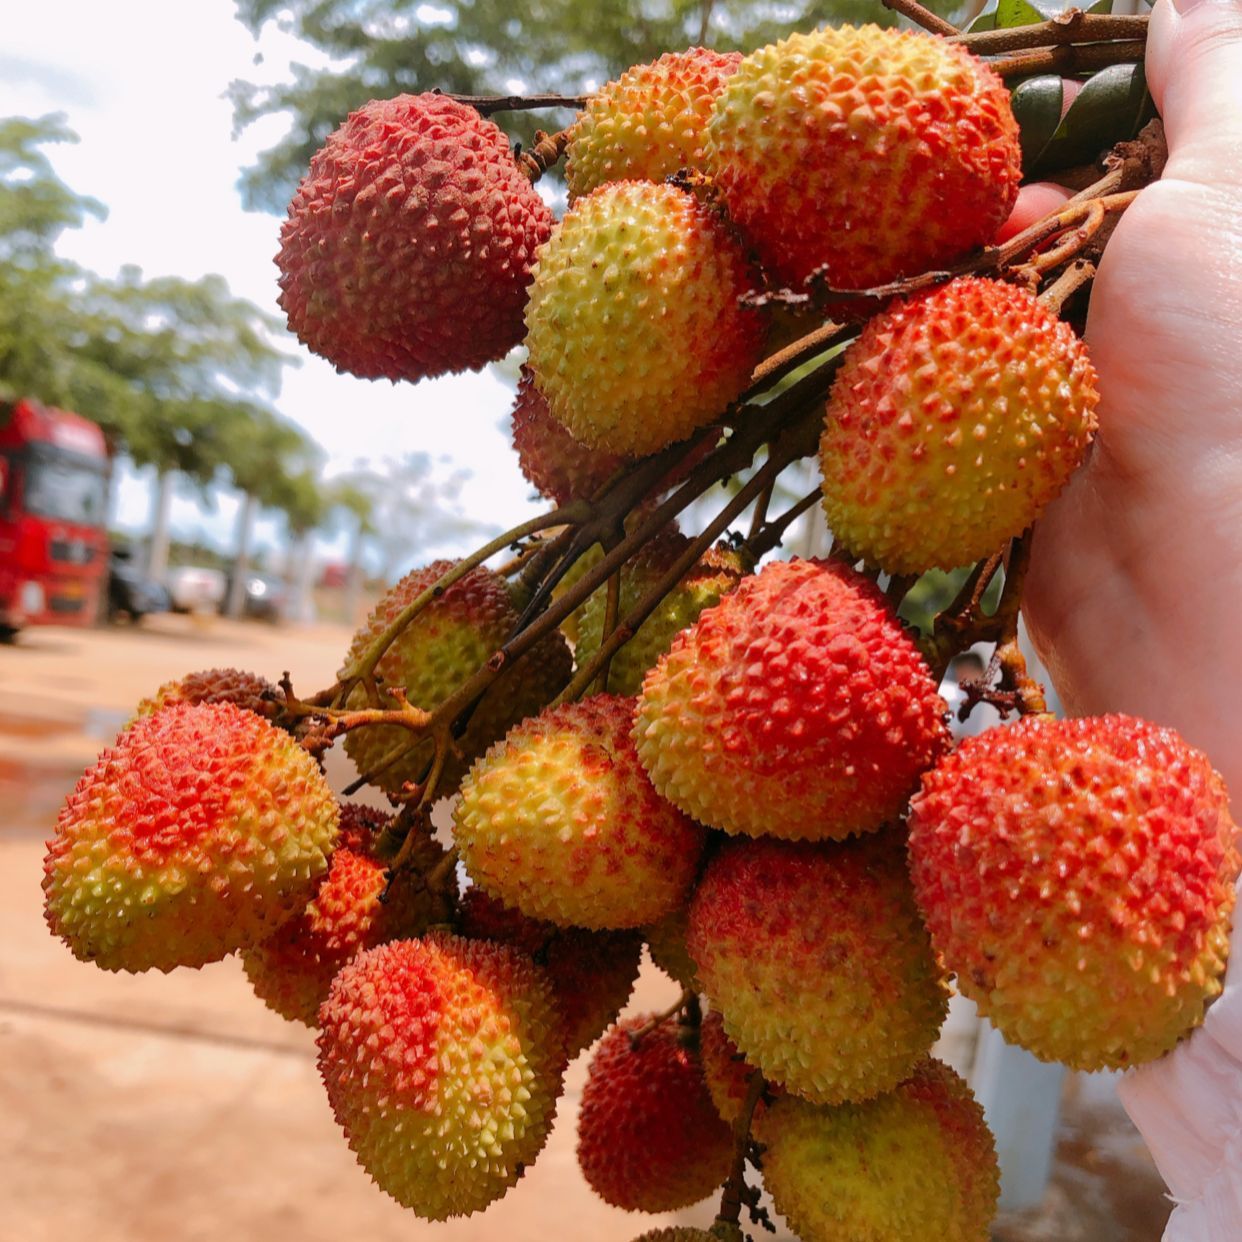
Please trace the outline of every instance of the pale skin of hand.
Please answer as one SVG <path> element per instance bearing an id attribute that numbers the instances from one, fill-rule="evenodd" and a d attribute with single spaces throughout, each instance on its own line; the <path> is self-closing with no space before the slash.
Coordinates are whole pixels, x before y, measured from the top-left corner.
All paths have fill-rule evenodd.
<path id="1" fill-rule="evenodd" d="M 1037 528 L 1025 606 L 1028 626 L 1069 711 L 1080 715 L 1122 710 L 1174 727 L 1208 754 L 1234 792 L 1235 809 L 1242 810 L 1242 441 L 1242 0 L 1201 0 L 1196 6 L 1160 0 L 1153 14 L 1147 62 L 1150 86 L 1165 123 L 1171 154 L 1163 177 L 1130 207 L 1109 242 L 1093 289 L 1086 337 L 1100 381 L 1099 432 L 1090 459 Z"/>

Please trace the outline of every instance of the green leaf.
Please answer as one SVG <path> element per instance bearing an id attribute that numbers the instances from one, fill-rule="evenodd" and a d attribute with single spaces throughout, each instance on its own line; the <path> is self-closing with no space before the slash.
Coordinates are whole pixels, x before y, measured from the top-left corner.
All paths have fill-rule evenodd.
<path id="1" fill-rule="evenodd" d="M 1031 169 L 1036 165 L 1060 125 L 1063 102 L 1063 84 L 1060 75 L 1051 74 L 1026 79 L 1015 88 L 1011 97 L 1013 111 L 1020 128 L 1020 137 L 1024 169 Z"/>
<path id="2" fill-rule="evenodd" d="M 997 23 L 998 28 L 1008 28 L 1036 24 L 1058 16 L 1067 6 L 1059 0 L 998 0 Z"/>
<path id="3" fill-rule="evenodd" d="M 1119 64 L 1103 69 L 1088 80 L 1031 168 L 1033 174 L 1090 162 L 1115 143 L 1133 137 L 1154 113 L 1141 64 Z"/>

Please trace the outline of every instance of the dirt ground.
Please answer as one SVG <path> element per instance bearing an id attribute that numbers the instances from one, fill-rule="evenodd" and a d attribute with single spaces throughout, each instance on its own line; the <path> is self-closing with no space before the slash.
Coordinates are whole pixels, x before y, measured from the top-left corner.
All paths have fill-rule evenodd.
<path id="1" fill-rule="evenodd" d="M 289 669 L 296 687 L 309 692 L 329 683 L 349 636 L 343 628 L 282 629 L 166 616 L 137 629 L 31 631 L 0 651 L 0 1147 L 0 1238 L 5 1242 L 209 1242 L 335 1242 L 344 1237 L 379 1242 L 435 1237 L 447 1242 L 626 1241 L 661 1223 L 708 1223 L 712 1206 L 664 1217 L 639 1217 L 611 1209 L 592 1196 L 575 1168 L 574 1121 L 587 1057 L 574 1063 L 550 1145 L 519 1187 L 482 1215 L 442 1225 L 423 1224 L 372 1187 L 335 1128 L 315 1072 L 311 1034 L 285 1023 L 257 1002 L 235 960 L 166 976 L 112 976 L 77 961 L 45 931 L 39 884 L 43 844 L 65 791 L 129 715 L 135 701 L 165 679 L 196 668 L 232 663 L 274 676 Z M 995 1242 L 1157 1242 L 1169 1210 L 1160 1181 L 1106 1079 L 1069 1078 L 1053 1182 L 1041 1210 L 997 1223 Z M 645 965 L 631 1008 L 648 1011 L 675 1000 L 676 990 L 660 973 Z M 339 788 L 353 773 L 335 761 L 329 771 Z"/>

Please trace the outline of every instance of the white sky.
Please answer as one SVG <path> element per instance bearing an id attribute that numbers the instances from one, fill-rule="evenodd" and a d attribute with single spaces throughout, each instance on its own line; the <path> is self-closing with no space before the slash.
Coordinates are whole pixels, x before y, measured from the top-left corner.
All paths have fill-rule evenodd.
<path id="1" fill-rule="evenodd" d="M 60 253 L 106 275 L 134 262 L 149 276 L 223 274 L 235 293 L 277 313 L 274 256 L 279 219 L 243 210 L 235 185 L 239 169 L 280 134 L 283 124 L 271 117 L 233 142 L 231 105 L 221 96 L 233 78 L 281 81 L 290 58 L 316 64 L 315 52 L 272 29 L 257 43 L 234 17 L 232 0 L 74 0 L 27 4 L 7 0 L 0 25 L 0 115 L 36 116 L 60 110 L 81 138 L 81 144 L 50 149 L 59 174 L 73 188 L 104 201 L 108 218 L 64 235 Z M 346 469 L 362 458 L 377 461 L 423 450 L 438 460 L 445 477 L 465 466 L 473 473 L 460 492 L 461 510 L 497 531 L 537 512 L 503 430 L 510 399 L 507 388 L 489 372 L 396 387 L 340 375 L 287 338 L 303 365 L 288 369 L 277 407 L 311 434 L 328 453 L 327 473 Z M 185 537 L 200 533 L 228 545 L 237 498 L 222 494 L 213 514 L 200 509 L 186 496 L 174 508 L 174 533 Z M 121 487 L 119 524 L 136 532 L 146 526 L 150 490 L 144 479 L 130 477 Z M 433 546 L 410 551 L 412 563 L 467 547 Z"/>

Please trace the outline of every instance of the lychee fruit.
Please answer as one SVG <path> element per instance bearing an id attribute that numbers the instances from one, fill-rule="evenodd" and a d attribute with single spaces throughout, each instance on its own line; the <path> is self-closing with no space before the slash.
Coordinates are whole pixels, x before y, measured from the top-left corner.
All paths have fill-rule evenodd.
<path id="1" fill-rule="evenodd" d="M 362 952 L 338 973 L 320 1013 L 319 1066 L 333 1111 L 359 1161 L 381 1189 L 425 1219 L 439 1220 L 480 1210 L 510 1189 L 545 1145 L 561 1086 L 562 1046 L 551 988 L 543 972 L 515 948 L 434 932 L 419 940 L 394 941 Z"/>
<path id="2" fill-rule="evenodd" d="M 926 663 L 876 586 L 846 567 L 825 561 L 773 562 L 741 584 L 681 633 L 645 680 L 634 727 L 638 751 L 657 789 L 689 815 L 727 832 L 801 839 L 841 838 L 898 819 L 919 779 L 947 744 L 943 705 Z"/>
<path id="3" fill-rule="evenodd" d="M 410 703 L 429 712 L 446 699 L 510 638 L 519 617 L 504 579 L 486 567 L 477 567 L 443 591 L 398 635 L 379 662 L 376 670 L 385 686 L 403 687 Z M 471 760 L 517 721 L 540 710 L 569 681 L 572 659 L 563 637 L 554 631 L 499 676 L 477 703 L 441 778 L 440 793 L 452 792 Z M 366 725 L 347 732 L 344 747 L 362 774 L 373 774 L 373 783 L 392 793 L 400 792 L 404 783 L 421 781 L 434 753 L 431 738 L 417 738 L 402 725 Z M 381 599 L 353 639 L 346 665 L 370 645 L 409 603 L 429 589 L 452 568 L 453 561 L 441 560 L 409 573 Z M 359 686 L 348 701 L 353 708 L 366 706 L 366 691 Z M 381 690 L 381 705 L 396 706 L 390 695 Z"/>
<path id="4" fill-rule="evenodd" d="M 1159 1057 L 1202 1021 L 1206 1005 L 1221 992 L 1240 858 L 1224 785 L 1207 758 L 1172 731 L 1132 717 L 1116 715 L 1069 720 L 1032 716 L 967 741 L 926 775 L 911 812 L 909 853 L 916 894 L 935 945 L 963 991 L 1008 1039 L 1041 1057 L 1084 1070 L 1128 1067 Z"/>
<path id="5" fill-rule="evenodd" d="M 928 1057 L 893 1091 L 865 1102 L 824 1108 L 787 1094 L 769 1107 L 757 1131 L 763 1145 L 763 1179 L 778 1211 L 805 1242 L 987 1242 L 999 1195 L 999 1175 L 994 1143 L 981 1109 L 964 1081 L 948 1066 Z"/>
<path id="6" fill-rule="evenodd" d="M 512 437 L 522 474 L 541 495 L 563 506 L 578 500 L 589 499 L 632 459 L 620 454 L 602 452 L 579 441 L 552 415 L 528 368 L 523 368 L 512 414 Z"/>
<path id="7" fill-rule="evenodd" d="M 721 1235 L 692 1227 L 673 1226 L 647 1231 L 633 1242 L 720 1242 Z"/>
<path id="8" fill-rule="evenodd" d="M 420 836 L 402 868 L 389 880 L 387 862 L 376 855 L 376 838 L 389 818 L 376 809 L 353 803 L 342 806 L 340 835 L 327 872 L 307 907 L 257 946 L 242 952 L 242 964 L 258 997 L 285 1019 L 316 1026 L 319 1009 L 337 972 L 360 951 L 386 941 L 419 935 L 433 924 L 448 921 L 452 909 L 445 893 L 428 891 L 425 876 L 444 857 L 444 850 L 430 837 Z"/>
<path id="9" fill-rule="evenodd" d="M 45 914 L 51 929 L 77 957 L 109 970 L 170 970 L 180 965 L 197 967 L 259 942 L 304 908 L 327 864 L 338 834 L 338 805 L 313 759 L 287 735 L 255 714 L 230 704 L 172 704 L 135 720 L 82 776 L 62 809 L 44 861 Z"/>
<path id="10" fill-rule="evenodd" d="M 830 396 L 820 449 L 825 513 L 835 536 L 854 554 L 895 573 L 920 573 L 930 568 L 952 569 L 990 554 L 1033 522 L 1062 488 L 1083 457 L 1096 427 L 1097 379 L 1082 340 L 1031 293 L 1004 281 L 963 277 L 893 305 L 872 320 L 847 351 Z"/>
<path id="11" fill-rule="evenodd" d="M 552 413 L 580 441 L 607 452 L 642 456 L 686 437 L 719 416 L 746 386 L 763 347 L 763 317 L 738 301 L 754 286 L 753 274 L 744 252 L 715 214 L 693 196 L 671 185 L 622 181 L 603 186 L 576 202 L 540 251 L 526 316 L 530 367 Z"/>
<path id="12" fill-rule="evenodd" d="M 693 623 L 705 608 L 711 607 L 738 584 L 744 571 L 739 555 L 726 549 L 711 549 L 663 598 L 633 635 L 610 659 L 606 689 L 618 694 L 636 695 L 641 691 L 645 675 L 668 649 L 676 635 Z M 622 620 L 672 567 L 691 542 L 683 537 L 645 545 L 625 565 L 621 571 L 618 621 Z M 580 668 L 597 653 L 602 643 L 607 612 L 607 588 L 605 584 L 587 599 L 579 619 L 575 658 Z"/>
<path id="13" fill-rule="evenodd" d="M 645 1015 L 626 1020 L 607 1032 L 593 1056 L 582 1095 L 578 1129 L 578 1161 L 587 1182 L 606 1203 L 631 1211 L 660 1212 L 685 1208 L 709 1196 L 726 1179 L 731 1165 L 732 1141 L 730 1130 L 717 1114 L 707 1090 L 698 1056 L 676 1022 L 666 1021 L 633 1039 L 651 1018 Z"/>
<path id="14" fill-rule="evenodd" d="M 728 842 L 708 864 L 691 903 L 686 945 L 714 1009 L 721 1011 L 724 1030 L 747 1059 L 775 1083 L 821 1104 L 863 1099 L 894 1088 L 929 1050 L 947 1013 L 948 990 L 916 908 L 899 841 L 890 832 L 845 843 L 782 842 L 769 839 Z"/>
<path id="15" fill-rule="evenodd" d="M 141 700 L 136 709 L 137 716 L 150 715 L 163 706 L 173 703 L 214 703 L 227 702 L 270 719 L 275 715 L 280 699 L 278 689 L 265 678 L 253 673 L 233 668 L 215 668 L 190 673 L 162 684 L 154 694 Z"/>
<path id="16" fill-rule="evenodd" d="M 599 695 L 551 708 L 513 728 L 476 763 L 464 782 L 454 814 L 455 839 L 470 877 L 492 896 L 532 918 L 593 929 L 633 929 L 661 918 L 686 900 L 697 870 L 706 832 L 656 793 L 639 762 L 631 736 L 634 700 L 610 695 Z"/>
<path id="17" fill-rule="evenodd" d="M 458 928 L 463 935 L 513 945 L 530 955 L 546 971 L 560 1015 L 567 1059 L 572 1059 L 600 1036 L 628 1001 L 640 967 L 641 939 L 635 932 L 594 932 L 576 928 L 561 928 L 546 922 L 532 919 L 506 907 L 476 887 L 470 887 L 462 897 L 458 912 Z"/>
<path id="18" fill-rule="evenodd" d="M 471 107 L 437 94 L 421 94 L 371 102 L 354 112 L 317 153 L 289 208 L 276 261 L 281 271 L 281 304 L 298 339 L 342 370 L 367 379 L 415 380 L 482 366 L 505 355 L 522 338 L 524 309 L 535 251 L 549 236 L 553 215 L 515 162 L 503 131 Z"/>
<path id="19" fill-rule="evenodd" d="M 938 267 L 990 241 L 1014 204 L 1022 174 L 1019 135 L 1006 86 L 979 58 L 941 38 L 869 25 L 795 34 L 746 56 L 717 99 L 707 136 L 707 163 L 730 213 L 773 276 L 787 286 L 798 287 L 818 273 L 835 289 L 863 289 Z"/>
<path id="20" fill-rule="evenodd" d="M 732 1127 L 744 1110 L 755 1069 L 744 1057 L 724 1030 L 722 1014 L 714 1010 L 704 1015 L 700 1028 L 700 1056 L 706 1083 L 714 1104 L 722 1119 Z M 757 1126 L 766 1106 L 765 1101 L 760 1097 L 752 1114 L 752 1127 Z M 769 1095 L 779 1094 L 779 1088 L 769 1088 Z"/>
<path id="21" fill-rule="evenodd" d="M 571 201 L 606 183 L 623 180 L 659 182 L 682 169 L 701 170 L 704 166 L 704 141 L 713 103 L 742 60 L 740 52 L 719 53 L 696 46 L 680 53 L 666 53 L 653 62 L 634 66 L 593 94 L 575 125 L 567 154 L 566 177 Z"/>
<path id="22" fill-rule="evenodd" d="M 697 968 L 687 952 L 685 942 L 689 907 L 681 906 L 657 922 L 647 925 L 643 930 L 649 953 L 654 964 L 683 989 L 695 993 L 701 993 L 703 989 L 697 977 Z"/>

